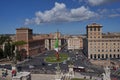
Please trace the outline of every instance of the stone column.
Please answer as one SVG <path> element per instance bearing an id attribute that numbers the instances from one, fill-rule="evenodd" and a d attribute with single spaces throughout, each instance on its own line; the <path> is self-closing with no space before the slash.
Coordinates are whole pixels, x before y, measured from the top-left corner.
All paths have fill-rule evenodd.
<path id="1" fill-rule="evenodd" d="M 92 54 L 93 56 L 93 60 L 94 58 L 94 54 Z"/>

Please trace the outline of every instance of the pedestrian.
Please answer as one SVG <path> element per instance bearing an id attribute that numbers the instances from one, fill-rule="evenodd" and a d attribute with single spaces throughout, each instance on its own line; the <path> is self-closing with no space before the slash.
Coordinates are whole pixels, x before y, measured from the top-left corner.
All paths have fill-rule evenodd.
<path id="1" fill-rule="evenodd" d="M 84 79 L 86 79 L 86 76 L 84 76 Z"/>
<path id="2" fill-rule="evenodd" d="M 6 76 L 4 68 L 2 71 L 2 78 L 5 78 Z"/>
<path id="3" fill-rule="evenodd" d="M 16 76 L 16 70 L 12 70 L 12 77 L 15 76 Z"/>
<path id="4" fill-rule="evenodd" d="M 92 79 L 92 76 L 90 76 L 90 79 Z"/>
<path id="5" fill-rule="evenodd" d="M 7 69 L 5 69 L 5 70 L 5 74 L 7 77 L 8 73 Z"/>

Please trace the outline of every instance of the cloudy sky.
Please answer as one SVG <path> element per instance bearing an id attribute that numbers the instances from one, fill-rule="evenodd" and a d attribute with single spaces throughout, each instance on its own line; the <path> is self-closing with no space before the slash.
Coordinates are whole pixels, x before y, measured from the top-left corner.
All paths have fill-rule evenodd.
<path id="1" fill-rule="evenodd" d="M 15 33 L 16 28 L 23 27 L 27 27 L 32 28 L 34 33 L 52 33 L 56 31 L 57 31 L 58 28 L 60 32 L 64 34 L 82 34 L 86 33 L 86 25 L 93 23 L 97 23 L 103 25 L 103 32 L 120 32 L 120 0 L 0 0 L 0 34 L 13 33 Z"/>

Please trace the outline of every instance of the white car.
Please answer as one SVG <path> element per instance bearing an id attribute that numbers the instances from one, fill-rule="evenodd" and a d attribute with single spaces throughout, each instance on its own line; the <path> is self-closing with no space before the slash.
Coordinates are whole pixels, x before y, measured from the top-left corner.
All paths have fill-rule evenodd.
<path id="1" fill-rule="evenodd" d="M 51 66 L 53 64 L 48 64 L 48 66 Z"/>
<path id="2" fill-rule="evenodd" d="M 35 67 L 33 65 L 29 65 L 30 70 L 31 69 Z"/>
<path id="3" fill-rule="evenodd" d="M 66 64 L 66 61 L 63 61 L 63 64 Z"/>

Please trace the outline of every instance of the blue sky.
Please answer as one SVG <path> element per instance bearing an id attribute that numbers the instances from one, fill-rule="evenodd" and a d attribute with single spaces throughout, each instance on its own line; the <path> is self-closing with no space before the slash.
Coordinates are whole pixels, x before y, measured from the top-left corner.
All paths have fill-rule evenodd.
<path id="1" fill-rule="evenodd" d="M 58 28 L 60 32 L 64 34 L 82 34 L 86 33 L 86 25 L 90 24 L 94 22 L 103 25 L 103 32 L 120 32 L 120 0 L 0 0 L 0 34 L 14 34 L 16 29 L 17 28 L 26 26 L 24 27 L 27 27 L 32 28 L 34 33 L 43 33 L 41 34 L 48 33 L 54 33 Z"/>

